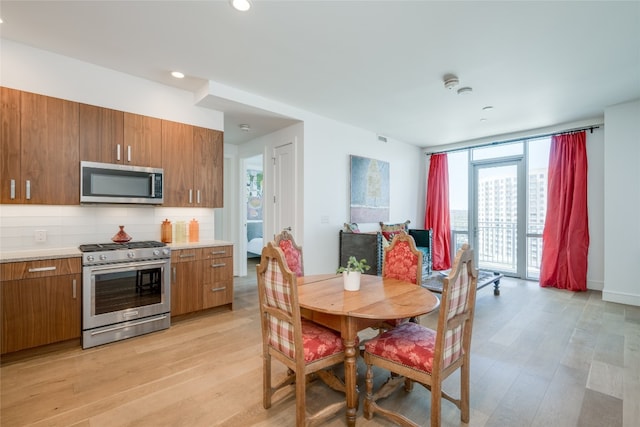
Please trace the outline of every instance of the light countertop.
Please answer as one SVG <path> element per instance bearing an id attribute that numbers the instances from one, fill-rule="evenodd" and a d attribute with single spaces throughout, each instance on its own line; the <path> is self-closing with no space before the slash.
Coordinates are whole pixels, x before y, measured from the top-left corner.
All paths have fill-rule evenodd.
<path id="1" fill-rule="evenodd" d="M 82 252 L 76 247 L 69 247 L 65 248 L 30 249 L 24 250 L 10 250 L 0 252 L 0 263 L 17 262 L 64 258 L 77 257 L 82 257 Z M 224 246 L 231 245 L 234 243 L 218 240 L 205 240 L 198 242 L 170 243 L 167 246 L 174 250 L 213 246 Z"/>

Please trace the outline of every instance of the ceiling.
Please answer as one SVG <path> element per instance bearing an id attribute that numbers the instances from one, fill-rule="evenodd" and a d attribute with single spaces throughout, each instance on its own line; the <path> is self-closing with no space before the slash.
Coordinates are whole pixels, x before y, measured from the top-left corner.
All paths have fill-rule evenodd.
<path id="1" fill-rule="evenodd" d="M 227 0 L 186 1 L 0 1 L 0 37 L 193 92 L 210 81 L 361 128 L 423 148 L 598 118 L 607 106 L 640 98 L 640 2 L 518 1 L 282 1 L 254 0 L 250 11 L 242 13 L 231 8 Z M 205 106 L 225 112 L 225 142 L 238 144 L 296 122 L 290 118 L 223 99 L 213 99 Z M 452 89 L 445 89 L 442 78 L 450 72 L 457 76 L 460 84 Z M 178 81 L 168 75 L 171 70 L 181 70 L 187 77 Z M 462 87 L 471 87 L 473 92 L 461 96 L 456 91 Z M 240 132 L 238 124 L 250 124 L 251 132 Z"/>

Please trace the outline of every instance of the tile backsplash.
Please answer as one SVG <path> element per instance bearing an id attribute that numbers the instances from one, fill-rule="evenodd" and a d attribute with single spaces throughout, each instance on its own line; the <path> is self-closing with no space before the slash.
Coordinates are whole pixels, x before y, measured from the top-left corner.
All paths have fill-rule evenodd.
<path id="1" fill-rule="evenodd" d="M 178 221 L 188 222 L 194 218 L 199 222 L 200 240 L 214 240 L 214 209 L 206 208 L 170 208 L 143 206 L 89 205 L 75 206 L 39 205 L 0 205 L 0 251 L 77 247 L 81 244 L 110 242 L 112 237 L 119 231 L 119 225 L 125 225 L 124 230 L 135 240 L 160 240 L 161 224 L 167 218 L 174 224 Z M 36 231 L 45 231 L 46 241 L 36 242 Z"/>

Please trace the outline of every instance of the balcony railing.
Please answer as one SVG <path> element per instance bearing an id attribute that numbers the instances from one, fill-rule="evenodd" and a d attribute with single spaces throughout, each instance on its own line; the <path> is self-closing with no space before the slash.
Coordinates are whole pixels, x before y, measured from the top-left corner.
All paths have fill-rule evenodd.
<path id="1" fill-rule="evenodd" d="M 478 226 L 478 247 L 474 249 L 478 256 L 478 268 L 508 273 L 517 274 L 517 224 L 501 222 L 480 222 Z M 542 252 L 542 239 L 540 234 L 528 234 L 527 238 L 526 275 L 528 279 L 538 279 Z M 467 230 L 452 230 L 452 258 L 463 243 L 469 242 L 469 234 Z"/>

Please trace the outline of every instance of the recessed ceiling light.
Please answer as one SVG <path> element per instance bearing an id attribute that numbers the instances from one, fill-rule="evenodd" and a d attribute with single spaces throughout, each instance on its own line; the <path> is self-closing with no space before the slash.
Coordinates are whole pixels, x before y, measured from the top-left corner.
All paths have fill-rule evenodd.
<path id="1" fill-rule="evenodd" d="M 182 72 L 176 71 L 174 71 L 170 73 L 174 78 L 181 79 L 185 77 L 185 76 Z"/>
<path id="2" fill-rule="evenodd" d="M 457 93 L 460 95 L 467 95 L 471 93 L 472 92 L 472 88 L 470 87 L 463 87 L 459 89 L 458 88 Z"/>
<path id="3" fill-rule="evenodd" d="M 485 122 L 488 120 L 485 118 L 481 118 L 480 120 L 481 122 Z"/>
<path id="4" fill-rule="evenodd" d="M 239 127 L 241 131 L 245 132 L 249 132 L 250 130 L 250 125 L 246 124 L 239 124 L 238 127 Z"/>
<path id="5" fill-rule="evenodd" d="M 230 0 L 230 5 L 231 3 L 232 7 L 239 11 L 248 11 L 251 7 L 251 2 L 248 0 Z"/>
<path id="6" fill-rule="evenodd" d="M 481 109 L 484 111 L 489 111 L 493 110 L 494 107 L 492 106 L 486 106 Z"/>

